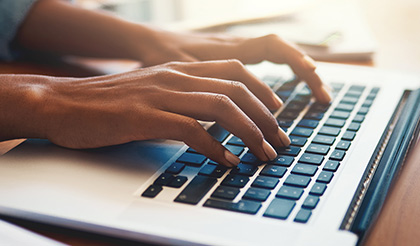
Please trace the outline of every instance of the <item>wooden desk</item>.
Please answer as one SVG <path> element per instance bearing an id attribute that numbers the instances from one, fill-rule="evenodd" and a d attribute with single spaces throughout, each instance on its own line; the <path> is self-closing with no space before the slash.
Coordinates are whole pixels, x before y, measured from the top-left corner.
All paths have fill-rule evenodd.
<path id="1" fill-rule="evenodd" d="M 365 15 L 378 43 L 378 51 L 373 63 L 375 67 L 413 72 L 419 72 L 420 64 L 420 1 L 412 0 L 401 0 L 397 1 L 387 0 L 375 0 L 365 1 L 359 0 Z M 416 161 L 404 167 L 388 197 L 379 218 L 373 227 L 366 240 L 366 245 L 420 245 L 420 166 L 416 165 L 420 160 L 420 151 L 413 157 Z M 19 63 L 21 64 L 0 64 L 0 73 L 8 72 L 23 73 L 37 73 L 61 76 L 70 76 L 76 74 L 83 76 L 99 74 L 115 69 L 121 63 L 103 63 L 101 67 L 108 71 L 93 69 L 89 66 L 85 67 L 67 65 L 37 64 Z M 42 229 L 25 225 L 27 228 L 68 244 L 77 245 L 109 245 L 116 244 L 103 238 L 93 238 L 85 235 L 58 231 L 51 232 L 47 229 Z M 2 144 L 3 151 L 19 142 L 15 141 Z M 133 68 L 137 65 L 129 62 L 123 65 Z M 369 63 L 361 63 L 358 65 L 373 65 Z"/>

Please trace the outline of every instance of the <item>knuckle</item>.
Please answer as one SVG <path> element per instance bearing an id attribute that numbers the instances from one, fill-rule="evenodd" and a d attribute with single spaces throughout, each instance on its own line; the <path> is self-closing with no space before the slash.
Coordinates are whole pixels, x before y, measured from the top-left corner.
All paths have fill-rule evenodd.
<path id="1" fill-rule="evenodd" d="M 230 107 L 231 104 L 232 106 L 232 102 L 231 100 L 228 96 L 221 94 L 215 94 L 213 97 L 213 105 L 219 110 L 224 110 Z"/>
<path id="2" fill-rule="evenodd" d="M 231 67 L 232 65 L 233 69 L 241 69 L 239 70 L 245 69 L 244 65 L 243 64 L 240 60 L 236 59 L 229 59 L 226 61 Z"/>
<path id="3" fill-rule="evenodd" d="M 189 140 L 195 136 L 197 136 L 202 130 L 203 129 L 200 124 L 196 120 L 192 118 L 187 117 L 180 120 L 180 121 L 178 125 L 178 129 L 181 134 L 183 139 L 185 140 Z"/>
<path id="4" fill-rule="evenodd" d="M 230 81 L 229 88 L 231 89 L 229 90 L 230 94 L 240 96 L 244 96 L 248 94 L 249 92 L 248 88 L 243 83 L 236 81 Z"/>

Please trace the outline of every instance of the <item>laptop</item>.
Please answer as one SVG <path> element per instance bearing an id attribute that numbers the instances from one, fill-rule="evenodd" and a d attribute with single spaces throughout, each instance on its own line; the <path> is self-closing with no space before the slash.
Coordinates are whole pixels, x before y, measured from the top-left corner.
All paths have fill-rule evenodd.
<path id="1" fill-rule="evenodd" d="M 164 140 L 143 141 L 89 150 L 75 150 L 58 147 L 46 140 L 29 139 L 0 158 L 0 215 L 5 218 L 16 218 L 142 242 L 177 245 L 353 245 L 362 243 L 366 233 L 378 214 L 393 180 L 417 140 L 420 111 L 419 77 L 362 67 L 320 63 L 318 69 L 320 76 L 332 89 L 333 102 L 326 106 L 314 101 L 307 86 L 292 74 L 288 67 L 264 62 L 247 67 L 268 84 L 285 102 L 284 106 L 273 114 L 291 139 L 291 146 L 276 149 L 279 154 L 275 160 L 268 162 L 259 161 L 240 140 L 215 123 L 203 123 L 210 133 L 242 160 L 237 168 L 228 169 L 212 161 L 180 142 Z"/>

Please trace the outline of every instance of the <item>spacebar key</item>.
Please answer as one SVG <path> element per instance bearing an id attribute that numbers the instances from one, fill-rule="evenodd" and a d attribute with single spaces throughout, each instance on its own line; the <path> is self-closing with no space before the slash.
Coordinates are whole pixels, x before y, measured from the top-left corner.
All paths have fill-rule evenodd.
<path id="1" fill-rule="evenodd" d="M 227 201 L 222 201 L 210 199 L 208 199 L 204 204 L 203 206 L 208 207 L 234 211 L 239 212 L 251 214 L 256 214 L 262 205 L 258 202 L 243 200 L 240 201 L 236 203 L 234 203 Z"/>
<path id="2" fill-rule="evenodd" d="M 201 175 L 193 178 L 193 179 L 184 189 L 175 199 L 176 202 L 179 202 L 191 204 L 197 204 L 204 196 L 213 186 L 217 181 L 217 179 L 212 177 L 202 176 Z"/>

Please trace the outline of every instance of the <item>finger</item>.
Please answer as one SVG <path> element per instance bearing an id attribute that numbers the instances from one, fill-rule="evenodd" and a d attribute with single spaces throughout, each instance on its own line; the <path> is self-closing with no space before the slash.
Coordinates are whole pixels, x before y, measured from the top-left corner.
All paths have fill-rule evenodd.
<path id="1" fill-rule="evenodd" d="M 277 63 L 287 63 L 298 76 L 307 82 L 312 91 L 315 98 L 321 102 L 329 102 L 331 98 L 328 91 L 315 71 L 316 67 L 313 61 L 302 51 L 294 45 L 282 39 L 276 35 L 268 35 L 261 37 L 248 39 L 234 44 L 230 44 L 220 43 L 212 45 L 213 46 L 207 50 L 213 51 L 211 53 L 213 59 L 231 59 L 235 58 L 246 64 L 255 64 L 265 60 Z M 194 54 L 200 54 L 197 50 Z M 210 54 L 201 54 L 204 55 L 210 55 Z M 210 51 L 204 51 L 204 53 Z"/>
<path id="2" fill-rule="evenodd" d="M 240 81 L 246 85 L 251 92 L 271 110 L 275 110 L 281 107 L 283 103 L 279 97 L 271 90 L 269 86 L 250 73 L 240 61 L 234 59 L 232 60 L 222 60 L 201 62 L 197 62 L 186 65 L 184 64 L 177 64 L 175 68 L 187 74 L 202 77 L 216 78 L 234 81 Z"/>
<path id="3" fill-rule="evenodd" d="M 249 50 L 253 51 L 244 54 L 242 58 L 245 63 L 248 61 L 254 63 L 261 61 L 265 59 L 277 63 L 287 63 L 298 77 L 305 81 L 311 89 L 314 96 L 318 101 L 325 103 L 329 102 L 331 98 L 327 90 L 316 72 L 316 66 L 314 61 L 302 51 L 293 44 L 286 41 L 275 35 L 270 35 L 248 40 L 238 47 L 240 53 L 244 53 L 244 51 Z M 260 49 L 258 53 L 257 46 Z"/>
<path id="4" fill-rule="evenodd" d="M 253 93 L 243 84 L 239 82 L 217 79 L 210 78 L 192 77 L 191 75 L 190 79 L 184 79 L 182 82 L 184 91 L 195 92 L 207 92 L 226 95 L 254 122 L 263 133 L 266 139 L 274 146 L 286 146 L 290 144 L 290 141 L 284 131 L 279 128 L 276 120 L 271 113 Z"/>
<path id="5" fill-rule="evenodd" d="M 156 120 L 158 120 L 159 124 L 154 123 L 149 129 L 147 139 L 170 139 L 182 141 L 192 148 L 216 162 L 226 166 L 231 167 L 238 165 L 240 161 L 239 158 L 225 148 L 202 127 L 196 120 L 189 117 L 168 112 L 161 111 L 160 113 L 156 115 Z"/>
<path id="6" fill-rule="evenodd" d="M 183 115 L 201 120 L 210 121 L 215 121 L 229 131 L 243 140 L 243 141 L 257 157 L 264 161 L 270 160 L 276 157 L 277 155 L 273 148 L 265 141 L 262 133 L 252 120 L 228 97 L 222 94 L 206 93 L 200 93 L 178 92 L 168 91 L 162 95 L 166 99 L 156 103 L 164 110 L 169 112 Z"/>
<path id="7" fill-rule="evenodd" d="M 223 90 L 222 86 L 231 90 L 235 90 L 238 84 L 240 89 L 228 94 L 237 94 L 235 98 L 237 102 L 233 101 L 227 96 L 220 93 L 178 92 L 169 91 L 163 95 L 166 100 L 159 100 L 156 104 L 160 106 L 165 110 L 182 114 L 198 119 L 217 122 L 235 135 L 241 138 L 248 147 L 255 153 L 263 153 L 257 149 L 261 148 L 261 141 L 257 140 L 261 138 L 261 130 L 267 140 L 273 145 L 277 147 L 282 146 L 286 146 L 290 144 L 290 140 L 282 129 L 278 127 L 277 122 L 268 110 L 241 83 L 236 83 L 232 86 L 226 85 L 226 83 L 220 83 L 215 85 L 221 91 L 228 92 L 228 90 Z M 198 88 L 192 91 L 198 91 L 204 88 Z M 203 83 L 194 83 L 198 85 Z M 245 108 L 245 112 L 241 107 Z M 248 133 L 252 131 L 253 134 Z"/>
<path id="8" fill-rule="evenodd" d="M 150 52 L 148 56 L 144 58 L 144 65 L 147 66 L 152 66 L 161 64 L 173 61 L 186 62 L 196 62 L 199 60 L 198 59 L 184 52 L 176 50 L 171 50 L 167 49 L 164 56 L 160 55 L 162 54 L 158 52 Z"/>

